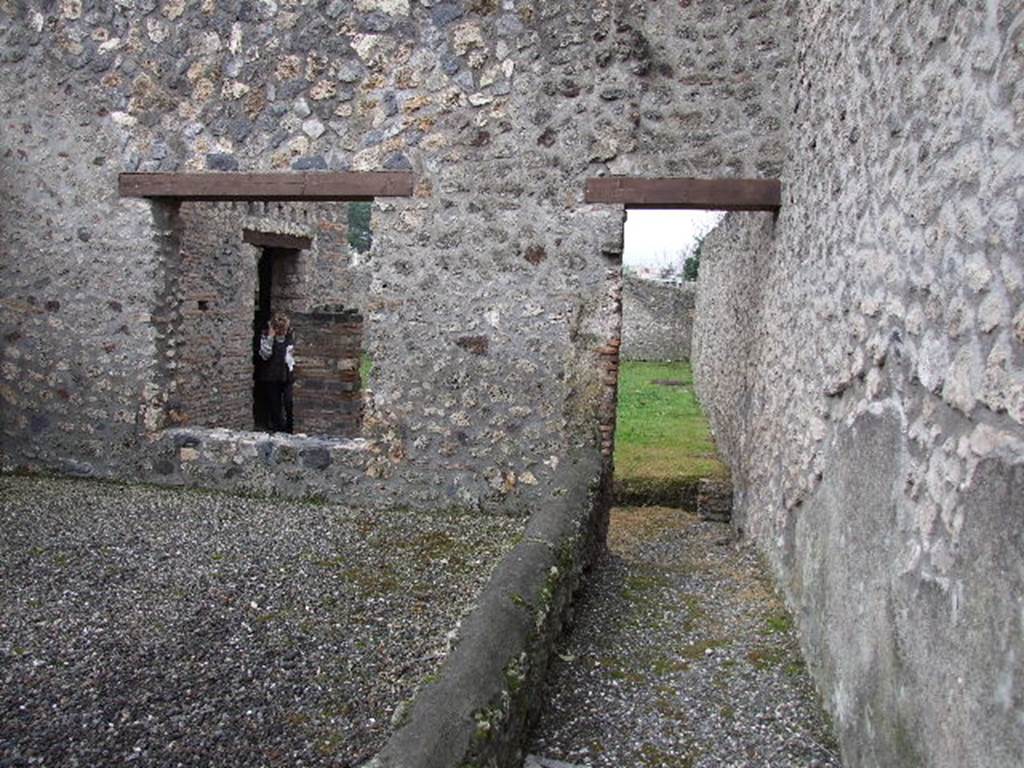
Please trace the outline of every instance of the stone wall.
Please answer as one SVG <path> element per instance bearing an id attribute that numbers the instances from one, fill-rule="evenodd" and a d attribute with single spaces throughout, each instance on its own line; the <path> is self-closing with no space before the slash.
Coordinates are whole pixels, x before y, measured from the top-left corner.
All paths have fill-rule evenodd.
<path id="1" fill-rule="evenodd" d="M 295 432 L 329 436 L 356 437 L 361 432 L 363 409 L 360 367 L 363 344 L 363 318 L 356 310 L 340 311 L 323 310 L 293 315 L 293 326 L 297 340 L 294 391 L 294 412 Z"/>
<path id="2" fill-rule="evenodd" d="M 765 316 L 762 311 L 764 276 L 770 274 L 773 251 L 771 244 L 774 231 L 773 213 L 742 213 L 728 215 L 706 239 L 702 251 L 692 342 L 694 381 L 700 403 L 712 426 L 717 453 L 730 468 L 735 488 L 733 523 L 741 529 L 747 526 L 748 492 L 754 483 L 763 481 L 765 467 L 755 463 L 751 454 L 758 415 L 752 395 L 760 386 L 759 377 L 767 373 L 759 367 L 762 339 L 767 332 Z M 785 389 L 791 385 L 784 370 L 772 369 L 771 386 Z M 710 246 L 710 261 L 704 254 Z M 763 472 L 756 480 L 751 474 Z"/>
<path id="3" fill-rule="evenodd" d="M 695 341 L 699 386 L 737 483 L 737 520 L 762 544 L 796 610 L 807 654 L 838 725 L 848 765 L 1020 765 L 1021 743 L 1024 398 L 1021 239 L 1022 10 L 1019 3 L 684 2 L 493 2 L 158 0 L 0 0 L 0 223 L 1 465 L 311 496 L 320 492 L 378 506 L 464 507 L 518 514 L 565 490 L 556 468 L 576 449 L 596 456 L 609 446 L 608 402 L 614 400 L 622 210 L 582 204 L 583 179 L 598 174 L 723 176 L 784 175 L 782 216 L 736 218 L 705 242 Z M 412 169 L 417 179 L 415 198 L 374 204 L 374 247 L 358 257 L 357 301 L 375 365 L 361 441 L 272 438 L 222 430 L 174 429 L 184 293 L 188 209 L 117 198 L 118 171 Z"/>
<path id="4" fill-rule="evenodd" d="M 0 142 L 0 187 L 3 197 L 0 220 L 5 245 L 0 250 L 0 326 L 3 340 L 0 391 L 3 467 L 45 467 L 71 473 L 129 473 L 129 458 L 141 432 L 155 423 L 146 419 L 156 390 L 154 370 L 162 355 L 158 311 L 160 256 L 152 245 L 158 230 L 148 204 L 116 199 L 116 179 L 124 138 L 71 95 L 42 69 L 30 77 L 21 66 L 0 65 Z M 0 49 L 10 57 L 6 42 Z"/>
<path id="5" fill-rule="evenodd" d="M 696 292 L 696 283 L 687 282 L 677 285 L 630 277 L 625 277 L 623 283 L 622 357 L 626 360 L 661 361 L 673 361 L 690 360 L 691 340 Z"/>
<path id="6" fill-rule="evenodd" d="M 868 5 L 833 2 L 800 5 L 782 215 L 734 215 L 704 241 L 694 345 L 698 391 L 711 416 L 719 448 L 732 466 L 740 523 L 759 543 L 773 565 L 801 627 L 803 647 L 839 730 L 846 766 L 1014 766 L 1024 764 L 1024 569 L 1024 269 L 1020 256 L 1024 186 L 1022 40 L 1024 8 L 1021 4 L 900 3 L 889 0 Z"/>
<path id="7" fill-rule="evenodd" d="M 172 394 L 174 422 L 212 427 L 226 427 L 240 430 L 253 428 L 252 402 L 253 300 L 257 280 L 255 254 L 242 242 L 238 206 L 189 203 L 180 206 L 180 323 L 177 329 L 178 352 L 173 359 L 176 387 Z"/>
<path id="8" fill-rule="evenodd" d="M 373 461 L 348 479 L 366 503 L 524 511 L 561 490 L 555 471 L 570 447 L 598 452 L 609 447 L 609 371 L 617 341 L 622 210 L 582 204 L 583 180 L 599 173 L 754 175 L 774 173 L 782 159 L 781 75 L 789 53 L 785 7 L 765 1 L 729 6 L 709 1 L 662 8 L 639 2 L 409 2 L 405 0 L 246 2 L 235 0 L 35 3 L 0 1 L 2 119 L 0 223 L 8 245 L 0 262 L 4 346 L 2 404 L 3 466 L 219 484 L 228 473 L 186 474 L 163 454 L 162 429 L 176 422 L 175 361 L 180 343 L 182 210 L 116 198 L 118 171 L 411 169 L 417 178 L 415 198 L 375 203 L 373 248 L 352 258 L 362 276 L 356 301 L 339 300 L 363 311 L 373 371 L 363 430 Z"/>

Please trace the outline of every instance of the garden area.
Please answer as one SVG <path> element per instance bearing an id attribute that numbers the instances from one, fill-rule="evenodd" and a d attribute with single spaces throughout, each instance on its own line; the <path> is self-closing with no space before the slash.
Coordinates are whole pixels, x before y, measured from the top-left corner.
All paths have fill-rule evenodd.
<path id="1" fill-rule="evenodd" d="M 623 361 L 620 365 L 615 454 L 615 503 L 626 505 L 692 506 L 700 478 L 728 478 L 728 468 L 718 459 L 708 421 L 702 411 L 694 390 L 692 368 L 688 362 L 651 362 Z"/>

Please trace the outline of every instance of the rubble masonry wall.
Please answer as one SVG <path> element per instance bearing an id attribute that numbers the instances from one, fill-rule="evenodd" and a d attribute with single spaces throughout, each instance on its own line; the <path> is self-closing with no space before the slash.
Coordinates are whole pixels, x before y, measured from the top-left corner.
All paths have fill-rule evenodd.
<path id="1" fill-rule="evenodd" d="M 669 284 L 626 276 L 623 281 L 622 302 L 622 340 L 621 355 L 624 360 L 658 361 L 674 361 L 689 360 L 696 293 L 696 283 Z"/>
<path id="2" fill-rule="evenodd" d="M 776 175 L 782 159 L 781 75 L 789 56 L 786 7 L 773 3 L 658 5 L 636 2 L 414 2 L 395 0 L 245 2 L 237 0 L 99 2 L 68 0 L 58 3 L 0 2 L 0 135 L 1 225 L 7 242 L 0 266 L 3 466 L 278 492 L 327 487 L 352 504 L 423 508 L 456 507 L 519 514 L 560 492 L 557 468 L 570 449 L 610 453 L 617 351 L 622 209 L 581 203 L 585 177 L 608 172 L 651 175 Z M 363 255 L 366 344 L 375 366 L 360 445 L 326 449 L 329 456 L 360 455 L 351 467 L 324 466 L 323 453 L 303 464 L 300 445 L 280 450 L 268 439 L 169 434 L 180 312 L 181 211 L 116 196 L 119 171 L 226 170 L 412 170 L 417 181 L 414 198 L 376 201 L 373 248 Z"/>
<path id="3" fill-rule="evenodd" d="M 767 555 L 798 619 L 804 649 L 838 727 L 846 766 L 1012 766 L 1024 763 L 1024 332 L 1024 263 L 1021 259 L 1024 189 L 1024 60 L 1021 55 L 1024 8 L 1020 3 L 845 4 L 832 2 L 801 5 L 798 13 L 789 146 L 783 175 L 784 203 L 777 221 L 769 214 L 731 215 L 703 244 L 694 340 L 697 387 L 737 486 L 737 518 Z"/>

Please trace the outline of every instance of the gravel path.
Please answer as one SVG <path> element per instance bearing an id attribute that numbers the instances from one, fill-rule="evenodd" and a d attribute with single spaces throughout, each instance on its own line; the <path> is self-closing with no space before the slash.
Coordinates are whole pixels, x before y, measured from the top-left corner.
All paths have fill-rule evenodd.
<path id="1" fill-rule="evenodd" d="M 735 542 L 728 525 L 701 521 L 685 511 L 661 508 L 620 508 L 613 511 L 609 538 L 610 554 L 596 566 L 577 605 L 575 626 L 562 644 L 548 679 L 545 710 L 526 750 L 534 755 L 577 765 L 694 768 L 758 767 L 771 768 L 840 766 L 837 749 L 802 662 L 791 621 L 750 545 Z M 527 760 L 527 765 L 543 765 L 545 761 Z"/>
<path id="2" fill-rule="evenodd" d="M 487 579 L 496 562 L 520 537 L 522 520 L 439 515 L 355 513 L 341 507 L 258 500 L 189 491 L 131 487 L 87 481 L 0 477 L 0 765 L 256 766 L 353 765 L 382 747 L 396 706 L 435 671 L 447 650 L 448 636 Z"/>

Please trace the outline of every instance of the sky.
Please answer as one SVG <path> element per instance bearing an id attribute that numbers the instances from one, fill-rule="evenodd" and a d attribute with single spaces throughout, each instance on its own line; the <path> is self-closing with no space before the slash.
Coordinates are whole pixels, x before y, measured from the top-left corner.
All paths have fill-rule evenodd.
<path id="1" fill-rule="evenodd" d="M 709 231 L 720 221 L 724 214 L 716 211 L 665 210 L 649 209 L 627 209 L 627 219 L 625 224 L 623 266 L 637 268 L 647 266 L 657 268 L 670 265 L 681 265 L 682 260 L 691 252 L 699 236 Z"/>

